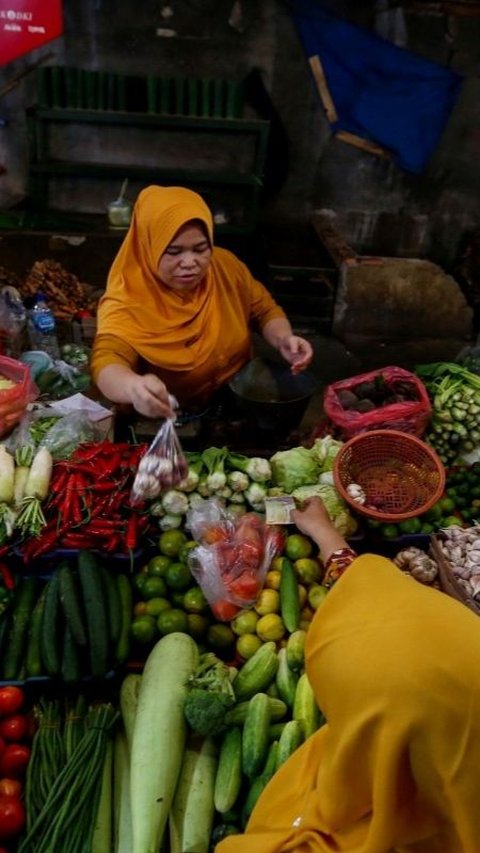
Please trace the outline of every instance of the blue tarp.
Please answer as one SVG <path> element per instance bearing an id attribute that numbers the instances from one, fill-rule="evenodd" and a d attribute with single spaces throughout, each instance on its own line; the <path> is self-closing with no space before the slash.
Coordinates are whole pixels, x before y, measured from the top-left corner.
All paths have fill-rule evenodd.
<path id="1" fill-rule="evenodd" d="M 291 4 L 292 13 L 299 31 L 307 57 L 319 56 L 339 120 L 331 125 L 333 131 L 343 130 L 371 140 L 389 150 L 398 164 L 407 170 L 418 174 L 424 169 L 436 146 L 458 96 L 462 81 L 461 75 L 396 46 L 365 29 L 337 18 L 313 0 L 300 0 Z"/>

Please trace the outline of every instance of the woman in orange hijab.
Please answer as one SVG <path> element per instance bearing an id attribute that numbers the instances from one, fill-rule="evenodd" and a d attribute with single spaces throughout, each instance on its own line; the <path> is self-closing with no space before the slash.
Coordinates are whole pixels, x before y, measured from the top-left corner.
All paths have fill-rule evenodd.
<path id="1" fill-rule="evenodd" d="M 92 354 L 91 369 L 94 380 L 104 395 L 115 403 L 131 403 L 138 412 L 148 417 L 172 416 L 169 394 L 173 394 L 181 405 L 206 402 L 216 390 L 231 378 L 251 358 L 251 328 L 259 328 L 266 340 L 278 350 L 295 372 L 303 370 L 311 360 L 312 348 L 308 341 L 295 335 L 283 311 L 274 301 L 265 287 L 253 278 L 245 265 L 230 252 L 213 246 L 213 222 L 210 210 L 199 195 L 185 188 L 150 186 L 140 193 L 134 209 L 131 226 L 110 270 L 106 291 L 99 304 L 97 333 Z"/>
<path id="2" fill-rule="evenodd" d="M 478 803 L 480 775 L 480 621 L 477 615 L 447 595 L 408 578 L 387 559 L 369 554 L 355 557 L 332 526 L 318 498 L 293 515 L 296 525 L 318 543 L 322 558 L 339 578 L 313 618 L 306 642 L 306 670 L 318 704 L 328 721 L 283 764 L 261 794 L 244 834 L 225 838 L 215 849 L 215 853 L 420 853 L 478 853 L 480 849 L 480 809 Z"/>

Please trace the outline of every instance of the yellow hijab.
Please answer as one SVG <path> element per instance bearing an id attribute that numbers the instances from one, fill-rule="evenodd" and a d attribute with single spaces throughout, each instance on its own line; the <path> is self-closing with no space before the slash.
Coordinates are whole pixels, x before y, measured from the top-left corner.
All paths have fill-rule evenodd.
<path id="1" fill-rule="evenodd" d="M 181 226 L 192 219 L 200 220 L 205 226 L 208 237 L 213 247 L 213 222 L 210 210 L 198 194 L 186 188 L 149 186 L 140 193 L 134 208 L 131 225 L 110 270 L 105 294 L 100 300 L 97 319 L 99 333 L 112 334 L 126 341 L 150 364 L 160 364 L 166 369 L 181 371 L 203 363 L 214 349 L 219 327 L 217 322 L 219 315 L 218 294 L 213 282 L 211 268 L 207 272 L 204 279 L 195 290 L 187 294 L 178 293 L 162 284 L 158 277 L 157 269 L 160 258 Z M 193 338 L 199 342 L 193 353 L 185 344 Z"/>
<path id="2" fill-rule="evenodd" d="M 261 795 L 244 835 L 228 837 L 216 847 L 216 853 L 405 853 L 477 853 L 480 849 L 480 809 L 478 804 L 480 775 L 480 619 L 462 604 L 403 575 L 385 558 L 365 555 L 355 560 L 327 597 L 314 618 L 307 638 L 306 668 L 318 702 L 328 721 L 282 766 Z"/>

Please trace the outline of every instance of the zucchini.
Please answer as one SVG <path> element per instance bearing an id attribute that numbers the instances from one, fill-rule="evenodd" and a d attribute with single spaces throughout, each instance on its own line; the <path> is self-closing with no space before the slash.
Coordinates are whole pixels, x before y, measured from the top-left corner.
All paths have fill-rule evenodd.
<path id="1" fill-rule="evenodd" d="M 224 814 L 233 808 L 237 800 L 240 791 L 242 780 L 242 738 L 241 731 L 237 726 L 227 730 L 221 743 L 214 792 L 214 804 L 217 811 Z"/>
<path id="2" fill-rule="evenodd" d="M 288 665 L 286 648 L 285 647 L 278 650 L 278 659 L 279 663 L 276 675 L 276 684 L 279 695 L 289 708 L 293 708 L 296 688 L 298 677 Z"/>
<path id="3" fill-rule="evenodd" d="M 123 681 L 120 688 L 120 708 L 125 730 L 126 737 L 129 749 L 131 751 L 134 724 L 138 703 L 139 694 L 142 676 L 138 674 L 131 673 L 126 676 Z"/>
<path id="4" fill-rule="evenodd" d="M 304 651 L 306 636 L 306 631 L 302 630 L 297 630 L 288 637 L 286 648 L 286 654 L 288 666 L 293 672 L 300 673 L 304 667 Z"/>
<path id="5" fill-rule="evenodd" d="M 250 700 L 242 735 L 242 769 L 245 775 L 250 778 L 256 776 L 264 766 L 269 747 L 270 701 L 266 694 L 259 692 Z"/>
<path id="6" fill-rule="evenodd" d="M 110 738 L 106 743 L 99 799 L 90 850 L 90 853 L 104 853 L 111 850 L 112 842 L 112 794 L 113 746 L 113 742 Z"/>
<path id="7" fill-rule="evenodd" d="M 276 760 L 276 765 L 275 770 L 278 770 L 279 768 L 303 742 L 304 738 L 303 731 L 303 727 L 300 721 L 296 720 L 290 720 L 285 724 L 279 739 Z"/>
<path id="8" fill-rule="evenodd" d="M 31 616 L 38 597 L 38 581 L 35 577 L 21 579 L 14 602 L 7 642 L 2 664 L 2 676 L 7 681 L 13 681 L 18 679 L 22 670 L 28 637 L 28 633 Z"/>
<path id="9" fill-rule="evenodd" d="M 66 560 L 57 570 L 59 577 L 59 589 L 60 601 L 65 619 L 69 625 L 72 634 L 77 644 L 83 647 L 87 646 L 87 634 L 85 626 L 85 618 L 82 612 L 80 592 L 75 574 L 73 568 Z"/>
<path id="10" fill-rule="evenodd" d="M 129 749 L 124 728 L 120 727 L 115 737 L 114 748 L 114 800 L 113 804 L 114 818 L 114 853 L 131 853 L 133 841 L 132 836 L 130 795 L 130 768 Z"/>
<path id="11" fill-rule="evenodd" d="M 130 629 L 132 618 L 132 591 L 129 579 L 125 574 L 118 574 L 115 579 L 118 591 L 120 603 L 121 627 L 115 650 L 114 656 L 117 663 L 123 663 L 127 660 L 130 650 Z"/>
<path id="12" fill-rule="evenodd" d="M 184 712 L 187 679 L 195 672 L 199 662 L 197 643 L 188 635 L 178 631 L 161 637 L 148 656 L 142 676 L 132 738 L 130 779 L 133 838 L 132 853 L 157 853 L 162 841 L 182 761 L 187 730 Z"/>
<path id="13" fill-rule="evenodd" d="M 299 721 L 303 728 L 304 738 L 306 739 L 317 730 L 321 723 L 321 715 L 316 703 L 314 694 L 306 673 L 302 673 L 297 684 L 293 709 L 293 719 Z"/>
<path id="14" fill-rule="evenodd" d="M 293 565 L 287 558 L 283 558 L 281 562 L 280 597 L 280 613 L 284 624 L 290 635 L 298 629 L 300 621 L 300 602 L 298 582 Z"/>
<path id="15" fill-rule="evenodd" d="M 186 747 L 172 805 L 169 816 L 170 853 L 187 853 L 192 850 L 196 853 L 208 853 L 215 809 L 213 799 L 217 765 L 217 748 L 212 738 L 201 738 L 191 737 Z"/>
<path id="16" fill-rule="evenodd" d="M 53 676 L 58 675 L 61 670 L 60 625 L 61 612 L 59 592 L 59 576 L 56 571 L 46 585 L 45 600 L 41 636 L 41 656 L 44 667 L 48 675 Z"/>
<path id="17" fill-rule="evenodd" d="M 256 651 L 252 657 L 248 659 L 239 672 L 233 682 L 233 687 L 237 700 L 243 700 L 251 698 L 257 693 L 266 690 L 274 679 L 278 666 L 278 660 L 276 650 L 276 644 L 272 641 L 265 643 Z"/>
<path id="18" fill-rule="evenodd" d="M 65 622 L 62 650 L 62 656 L 61 671 L 62 677 L 65 683 L 70 684 L 78 682 L 82 674 L 79 650 L 74 637 L 70 624 Z"/>
<path id="19" fill-rule="evenodd" d="M 237 704 L 225 714 L 225 721 L 227 725 L 243 725 L 245 722 L 249 705 L 252 700 L 248 700 Z M 287 713 L 288 709 L 286 704 L 280 699 L 269 697 L 270 717 L 271 721 L 277 721 L 283 719 Z"/>
<path id="20" fill-rule="evenodd" d="M 31 616 L 25 662 L 26 678 L 42 676 L 43 670 L 42 661 L 40 652 L 41 646 L 41 636 L 46 594 L 46 589 L 45 587 L 36 603 Z"/>
<path id="21" fill-rule="evenodd" d="M 108 620 L 102 579 L 95 556 L 90 551 L 80 551 L 78 557 L 78 571 L 86 616 L 88 637 L 88 644 L 91 674 L 95 677 L 103 677 L 108 670 L 109 662 L 109 641 Z"/>

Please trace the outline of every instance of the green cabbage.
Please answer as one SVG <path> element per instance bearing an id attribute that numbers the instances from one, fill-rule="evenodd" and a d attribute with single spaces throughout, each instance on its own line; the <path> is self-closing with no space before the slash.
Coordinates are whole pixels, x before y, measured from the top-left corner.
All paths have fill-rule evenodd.
<path id="1" fill-rule="evenodd" d="M 283 488 L 286 493 L 291 494 L 297 487 L 317 483 L 319 472 L 319 466 L 312 454 L 311 451 L 301 446 L 284 451 L 279 451 L 270 458 L 270 463 L 272 471 L 272 478 L 274 485 Z"/>
<path id="2" fill-rule="evenodd" d="M 334 460 L 343 442 L 336 440 L 330 435 L 329 435 L 322 438 L 316 439 L 311 449 L 312 454 L 319 464 L 320 470 L 321 473 L 332 470 L 334 465 Z"/>
<path id="3" fill-rule="evenodd" d="M 339 495 L 334 487 L 326 483 L 320 483 L 313 485 L 300 487 L 294 490 L 292 494 L 295 500 L 301 503 L 313 497 L 319 497 L 324 503 L 331 520 L 340 534 L 347 538 L 355 533 L 358 525 L 357 522 L 350 513 L 347 505 Z"/>

